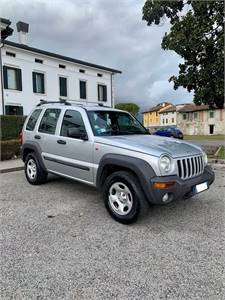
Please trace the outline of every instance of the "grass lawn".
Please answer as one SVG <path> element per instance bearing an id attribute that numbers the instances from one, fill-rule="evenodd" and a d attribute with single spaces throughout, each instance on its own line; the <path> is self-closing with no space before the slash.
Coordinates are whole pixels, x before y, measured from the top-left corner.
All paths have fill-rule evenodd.
<path id="1" fill-rule="evenodd" d="M 213 140 L 211 141 L 216 140 L 225 140 L 225 135 L 184 135 L 184 140 L 206 140 L 208 141 Z"/>

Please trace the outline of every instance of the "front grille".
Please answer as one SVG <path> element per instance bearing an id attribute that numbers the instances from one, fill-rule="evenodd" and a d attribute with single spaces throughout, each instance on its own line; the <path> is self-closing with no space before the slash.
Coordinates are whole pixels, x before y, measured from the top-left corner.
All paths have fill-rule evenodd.
<path id="1" fill-rule="evenodd" d="M 203 157 L 200 154 L 199 156 L 195 156 L 188 158 L 178 159 L 177 162 L 178 174 L 181 179 L 186 179 L 197 176 L 202 173 L 203 173 L 204 167 Z"/>

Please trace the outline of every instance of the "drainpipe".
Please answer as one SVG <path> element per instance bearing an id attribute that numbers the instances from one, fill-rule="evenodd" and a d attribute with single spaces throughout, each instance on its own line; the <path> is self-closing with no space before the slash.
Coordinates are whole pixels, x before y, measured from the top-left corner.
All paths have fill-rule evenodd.
<path id="1" fill-rule="evenodd" d="M 0 81 L 1 86 L 2 102 L 2 113 L 4 116 L 5 112 L 4 97 L 4 92 L 3 77 L 3 72 L 2 57 L 2 49 L 4 46 L 4 45 L 1 41 L 0 48 L 0 65 L 1 79 L 1 83 Z"/>
<path id="2" fill-rule="evenodd" d="M 114 100 L 113 85 L 113 77 L 114 73 L 111 73 L 111 107 L 114 108 Z"/>

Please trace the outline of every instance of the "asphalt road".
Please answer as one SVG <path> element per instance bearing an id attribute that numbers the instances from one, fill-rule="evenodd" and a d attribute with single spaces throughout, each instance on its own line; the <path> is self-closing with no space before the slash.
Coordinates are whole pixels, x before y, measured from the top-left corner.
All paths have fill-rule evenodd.
<path id="1" fill-rule="evenodd" d="M 151 208 L 147 217 L 130 226 L 123 225 L 113 221 L 107 213 L 97 192 L 92 188 L 64 179 L 53 178 L 47 184 L 40 186 L 32 186 L 27 183 L 22 171 L 0 175 L 1 189 L 1 268 L 0 278 L 1 294 L 1 299 L 188 299 L 224 299 L 224 273 L 225 253 L 224 249 L 225 233 L 224 223 L 225 217 L 224 205 L 225 201 L 225 168 L 216 170 L 216 180 L 211 189 L 190 200 L 173 203 L 166 206 L 155 206 Z"/>

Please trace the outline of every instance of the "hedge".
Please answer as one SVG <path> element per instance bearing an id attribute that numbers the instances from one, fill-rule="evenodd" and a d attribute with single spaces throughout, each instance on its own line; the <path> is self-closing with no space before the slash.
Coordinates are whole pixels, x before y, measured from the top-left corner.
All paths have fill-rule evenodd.
<path id="1" fill-rule="evenodd" d="M 20 146 L 20 141 L 17 139 L 12 140 L 0 141 L 0 160 L 5 160 L 20 156 L 21 147 Z"/>
<path id="2" fill-rule="evenodd" d="M 6 140 L 15 139 L 19 139 L 19 134 L 22 127 L 26 118 L 25 116 L 4 115 L 3 115 L 1 115 L 0 118 L 0 140 Z"/>

